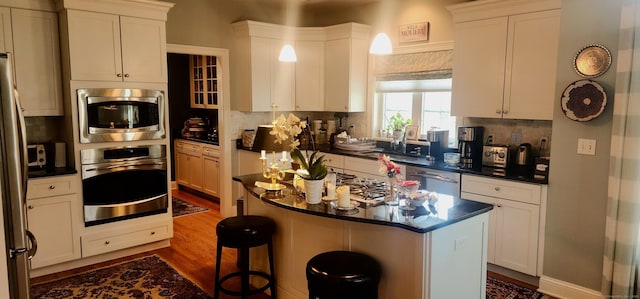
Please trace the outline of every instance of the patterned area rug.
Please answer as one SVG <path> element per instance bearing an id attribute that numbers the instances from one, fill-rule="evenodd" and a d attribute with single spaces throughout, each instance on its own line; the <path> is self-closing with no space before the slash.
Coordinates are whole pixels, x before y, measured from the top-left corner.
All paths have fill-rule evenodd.
<path id="1" fill-rule="evenodd" d="M 31 285 L 31 297 L 36 299 L 81 298 L 98 298 L 102 299 L 131 298 L 149 299 L 154 298 L 191 298 L 195 299 L 202 298 L 211 299 L 206 293 L 192 282 L 180 274 L 156 255 L 146 257 L 79 274 L 74 276 L 54 281 Z"/>
<path id="2" fill-rule="evenodd" d="M 512 283 L 507 282 L 497 279 L 491 277 L 487 277 L 487 290 L 486 299 L 537 299 L 542 298 L 543 294 L 537 292 L 537 291 L 522 287 Z"/>
<path id="3" fill-rule="evenodd" d="M 173 217 L 178 217 L 191 214 L 203 212 L 208 211 L 208 209 L 203 207 L 199 206 L 193 204 L 178 198 L 174 196 L 172 199 L 172 205 Z"/>

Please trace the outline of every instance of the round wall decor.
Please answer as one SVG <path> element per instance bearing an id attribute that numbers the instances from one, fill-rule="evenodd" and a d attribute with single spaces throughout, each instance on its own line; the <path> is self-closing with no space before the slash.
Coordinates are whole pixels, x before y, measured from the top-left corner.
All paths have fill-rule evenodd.
<path id="1" fill-rule="evenodd" d="M 595 45 L 590 45 L 583 48 L 578 52 L 574 60 L 574 67 L 576 71 L 580 76 L 588 78 L 593 78 L 604 74 L 610 66 L 612 61 L 610 51 L 602 45 L 593 44 Z"/>
<path id="2" fill-rule="evenodd" d="M 561 100 L 561 105 L 564 115 L 573 121 L 589 121 L 599 116 L 604 111 L 607 101 L 606 94 L 603 87 L 598 83 L 591 80 L 586 79 L 572 82 L 563 92 Z"/>

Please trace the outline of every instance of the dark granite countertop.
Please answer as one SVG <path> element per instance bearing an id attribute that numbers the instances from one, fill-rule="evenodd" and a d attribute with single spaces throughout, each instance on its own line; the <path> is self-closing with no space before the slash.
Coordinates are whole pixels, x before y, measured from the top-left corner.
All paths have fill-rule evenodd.
<path id="1" fill-rule="evenodd" d="M 383 148 L 377 148 L 371 151 L 363 152 L 334 149 L 327 145 L 320 145 L 318 148 L 319 151 L 326 153 L 362 158 L 371 159 L 377 159 L 378 153 L 383 153 L 389 156 L 392 161 L 407 165 L 454 172 L 473 174 L 515 181 L 542 184 L 548 184 L 548 179 L 541 180 L 539 179 L 534 179 L 534 173 L 533 169 L 525 170 L 513 167 L 505 169 L 499 169 L 488 167 L 484 167 L 480 169 L 465 169 L 449 166 L 442 161 L 431 162 L 427 161 L 425 157 L 419 156 L 404 155 L 397 153 L 393 153 L 385 152 Z M 240 149 L 252 151 L 253 150 L 240 147 Z"/>
<path id="2" fill-rule="evenodd" d="M 193 138 L 177 137 L 177 139 L 181 139 L 186 140 L 203 143 L 212 145 L 219 146 L 219 142 L 217 141 L 212 140 L 203 138 Z"/>
<path id="3" fill-rule="evenodd" d="M 299 196 L 289 182 L 282 183 L 286 186 L 282 196 L 270 197 L 265 193 L 265 189 L 255 186 L 256 181 L 267 182 L 260 173 L 233 177 L 234 181 L 241 182 L 246 190 L 254 196 L 269 204 L 289 210 L 307 214 L 330 218 L 402 228 L 419 233 L 426 233 L 489 211 L 493 209 L 492 205 L 444 195 L 440 195 L 435 205 L 428 205 L 418 206 L 415 210 L 405 211 L 400 206 L 375 205 L 367 207 L 363 204 L 349 210 L 339 210 L 333 201 L 324 201 L 319 204 L 307 204 L 303 196 Z"/>
<path id="4" fill-rule="evenodd" d="M 48 177 L 62 175 L 66 175 L 73 174 L 77 173 L 77 170 L 72 168 L 56 167 L 58 168 L 46 168 L 34 170 L 35 169 L 30 169 L 28 172 L 28 178 L 35 178 Z"/>

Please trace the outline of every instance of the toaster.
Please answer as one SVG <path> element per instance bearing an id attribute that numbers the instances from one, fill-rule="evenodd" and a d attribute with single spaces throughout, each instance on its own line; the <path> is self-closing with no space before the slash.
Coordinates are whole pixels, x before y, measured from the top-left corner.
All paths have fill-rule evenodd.
<path id="1" fill-rule="evenodd" d="M 507 168 L 509 160 L 509 147 L 505 145 L 483 145 L 482 161 L 482 165 L 485 166 L 499 168 Z"/>

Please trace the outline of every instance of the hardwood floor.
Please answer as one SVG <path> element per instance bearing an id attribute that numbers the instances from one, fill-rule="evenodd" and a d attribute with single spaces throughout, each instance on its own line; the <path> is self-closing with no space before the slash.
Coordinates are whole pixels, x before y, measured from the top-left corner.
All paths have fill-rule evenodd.
<path id="1" fill-rule="evenodd" d="M 116 260 L 44 276 L 32 279 L 32 283 L 54 280 L 124 261 L 152 254 L 157 254 L 179 272 L 191 280 L 209 294 L 213 294 L 214 285 L 216 237 L 215 228 L 217 223 L 221 220 L 219 204 L 191 193 L 179 190 L 173 190 L 173 195 L 185 200 L 207 208 L 210 211 L 174 218 L 174 236 L 171 240 L 171 246 L 157 250 Z M 221 269 L 221 275 L 237 271 L 236 260 L 236 253 L 234 249 L 224 248 Z M 267 294 L 260 294 L 249 297 L 257 299 L 270 298 Z M 233 298 L 238 298 L 220 293 L 220 299 Z M 232 284 L 237 282 L 231 281 L 228 287 L 233 288 Z"/>
<path id="2" fill-rule="evenodd" d="M 210 211 L 174 218 L 174 236 L 171 241 L 170 247 L 120 259 L 53 274 L 32 279 L 32 283 L 54 280 L 128 260 L 153 254 L 157 254 L 179 272 L 190 279 L 212 296 L 214 287 L 215 257 L 216 239 L 215 228 L 217 223 L 222 219 L 218 203 L 191 193 L 179 190 L 173 190 L 173 195 L 190 202 L 208 208 Z M 224 248 L 221 269 L 222 274 L 237 271 L 236 262 L 236 253 L 234 249 Z M 493 277 L 535 290 L 537 287 L 488 271 L 489 276 Z M 270 298 L 267 294 L 260 294 L 249 297 L 257 299 Z M 220 293 L 220 299 L 238 298 Z M 230 281 L 238 285 L 237 281 Z M 553 297 L 544 297 L 551 299 Z"/>

